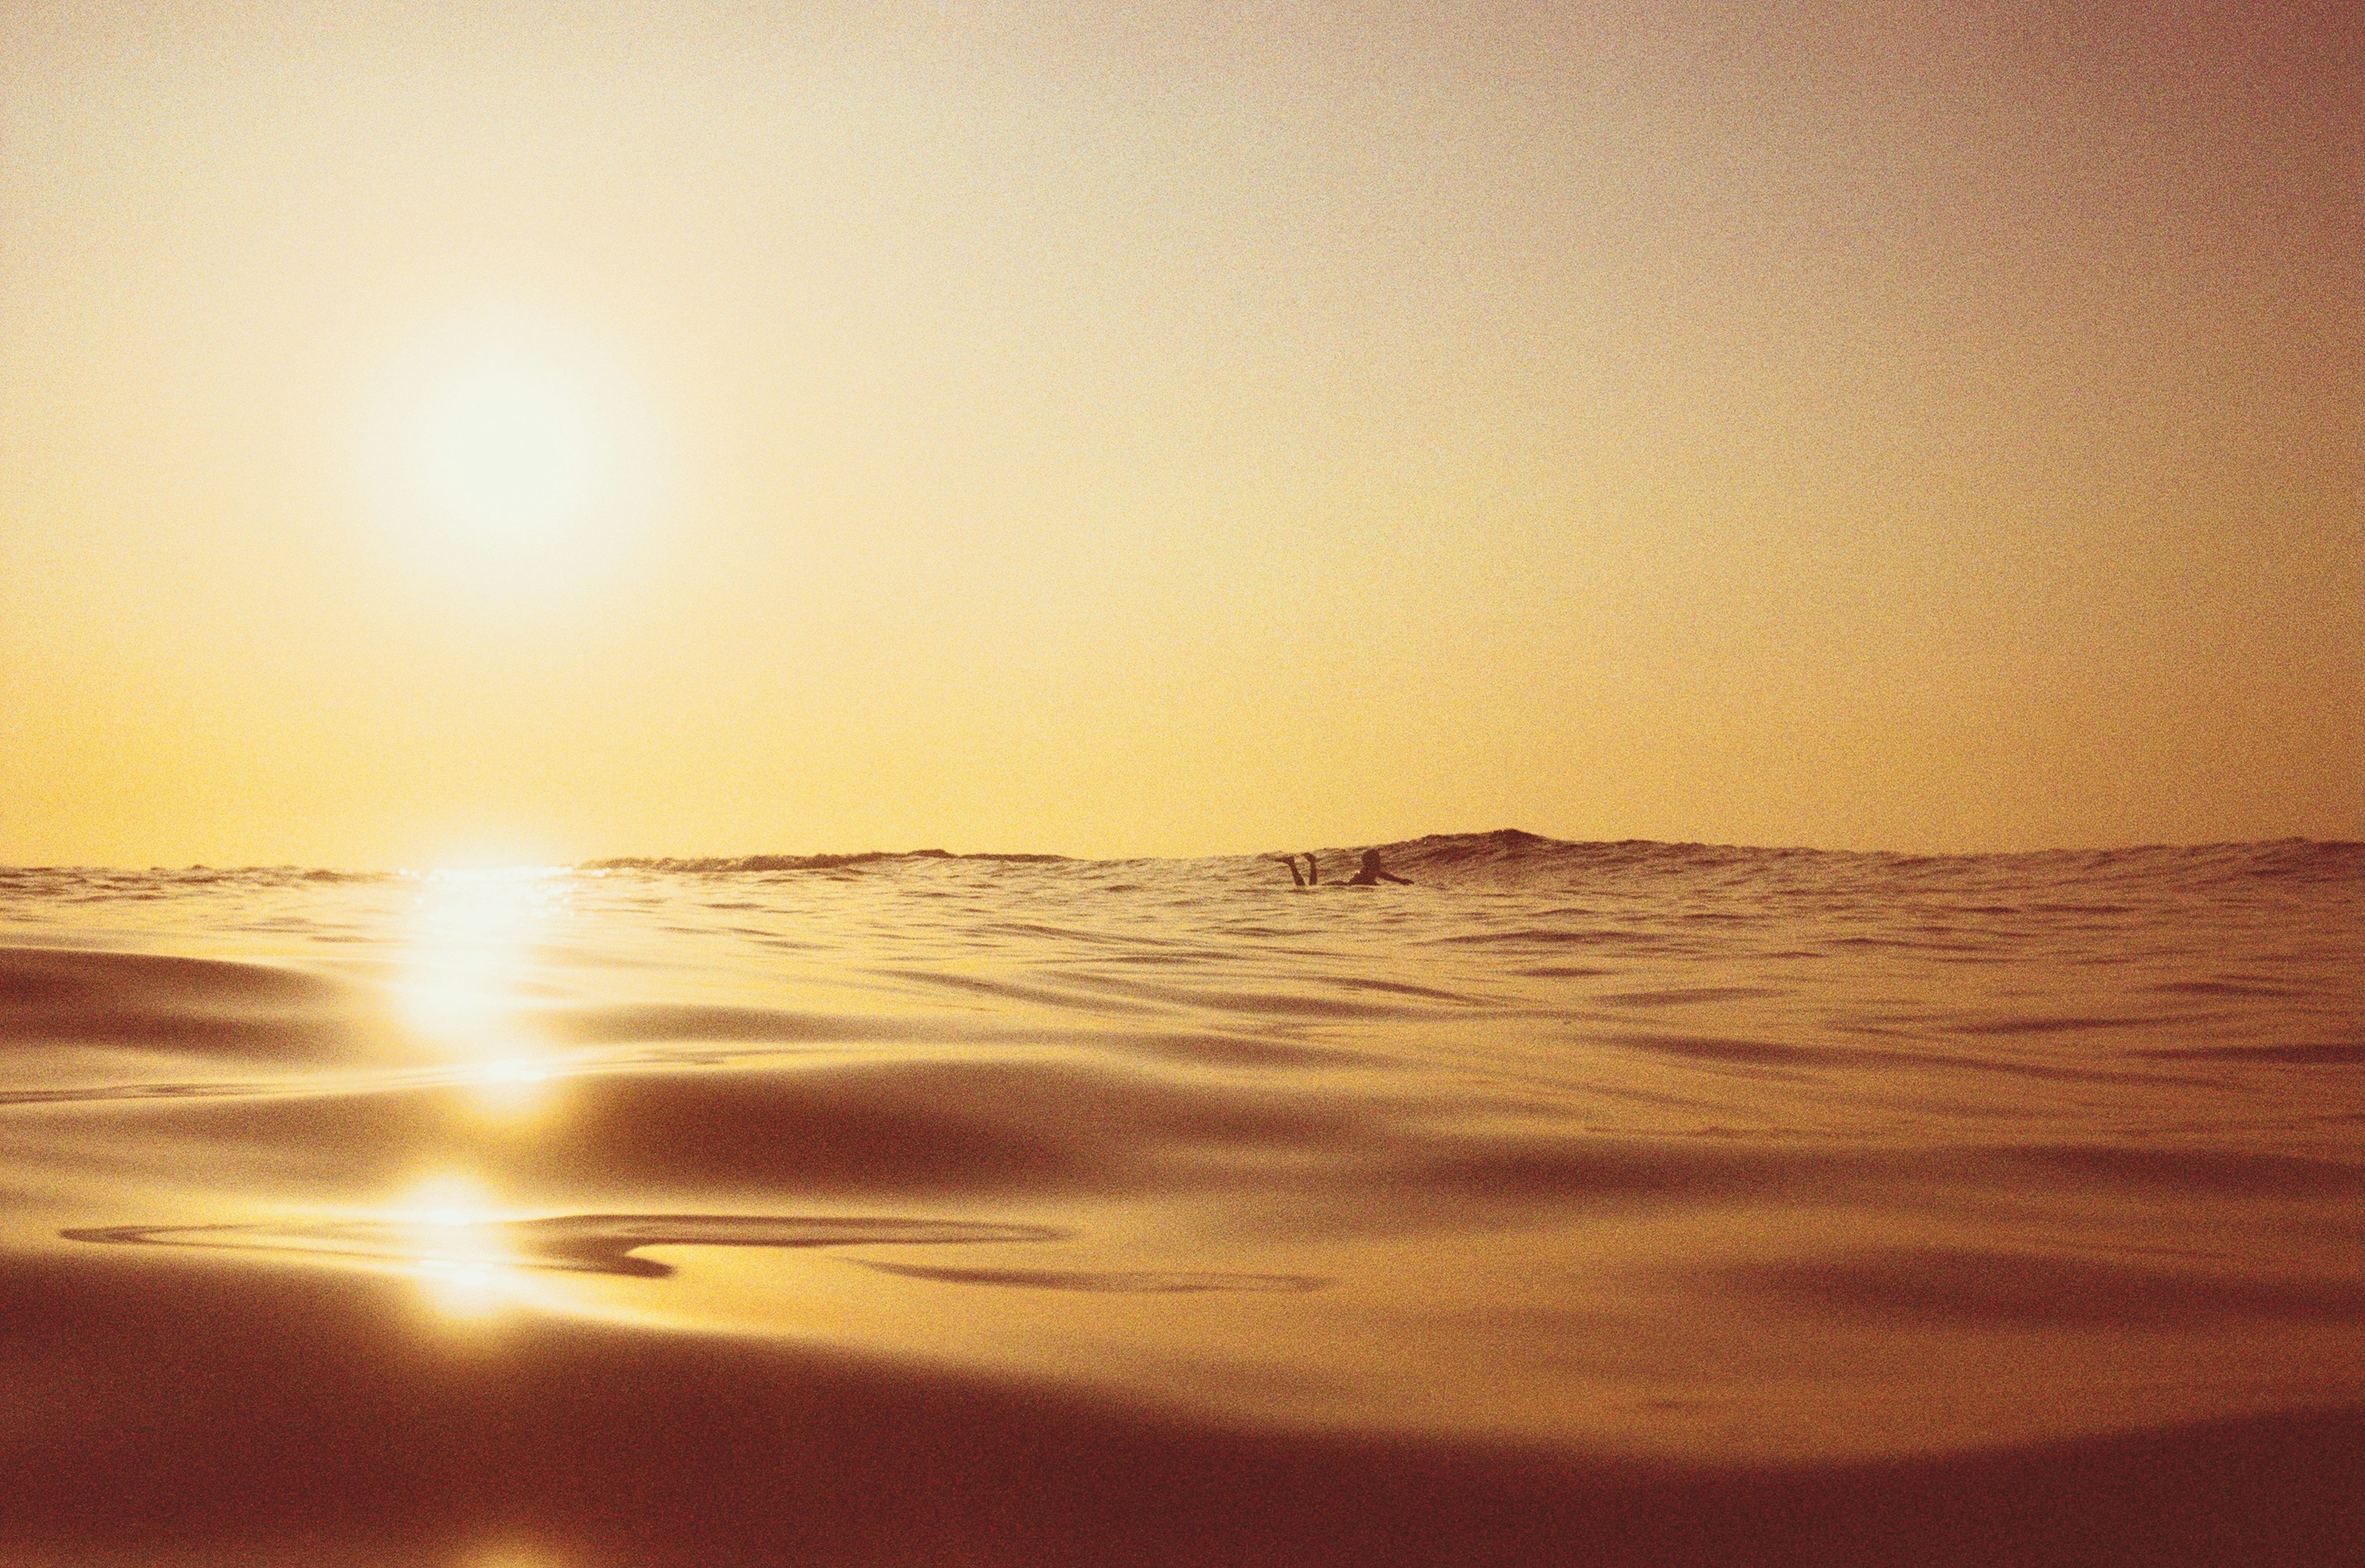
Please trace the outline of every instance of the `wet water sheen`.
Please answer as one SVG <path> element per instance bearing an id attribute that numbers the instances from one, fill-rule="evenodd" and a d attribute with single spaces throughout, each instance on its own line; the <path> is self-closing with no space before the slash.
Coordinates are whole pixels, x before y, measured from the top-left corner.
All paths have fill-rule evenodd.
<path id="1" fill-rule="evenodd" d="M 2364 1340 L 2364 850 L 2314 843 L 1943 859 L 1552 842 L 1501 834 L 1391 846 L 1410 888 L 1295 888 L 1274 862 L 883 857 L 623 863 L 571 870 L 341 877 L 294 871 L 0 871 L 0 1468 L 24 1479 L 0 1529 L 31 1561 L 600 1562 L 1615 1559 L 1614 1542 L 1546 1532 L 1535 1496 L 1571 1495 L 1569 1475 L 1829 1474 L 2354 1406 Z M 1529 1499 L 1436 1515 L 1434 1542 L 1314 1524 L 1339 1488 L 1482 1498 L 1491 1484 Z M 1101 1516 L 1085 1476 L 1122 1453 L 1132 1514 Z M 1689 1537 L 1635 1549 L 1633 1561 L 1710 1560 L 1732 1547 Z M 1260 1490 L 1254 1508 L 1206 1498 L 1229 1484 Z"/>

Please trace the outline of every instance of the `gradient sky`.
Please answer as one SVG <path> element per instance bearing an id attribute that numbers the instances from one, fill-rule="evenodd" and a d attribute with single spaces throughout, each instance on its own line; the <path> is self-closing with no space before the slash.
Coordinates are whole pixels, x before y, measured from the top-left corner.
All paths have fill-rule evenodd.
<path id="1" fill-rule="evenodd" d="M 1294 847 L 1513 825 L 1554 834 L 1941 851 L 2359 834 L 2365 825 L 2365 61 L 2357 5 L 990 5 L 9 4 L 0 39 L 0 862 L 344 865 L 944 846 L 1126 856 Z M 505 511 L 441 478 L 487 398 L 548 453 Z"/>

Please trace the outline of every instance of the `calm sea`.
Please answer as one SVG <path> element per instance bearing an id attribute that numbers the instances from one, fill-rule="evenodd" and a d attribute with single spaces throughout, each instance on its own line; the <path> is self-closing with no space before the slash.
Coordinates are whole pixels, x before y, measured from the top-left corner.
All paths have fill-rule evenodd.
<path id="1" fill-rule="evenodd" d="M 2057 1477 L 2193 1432 L 2169 1495 L 2322 1489 L 2365 1373 L 2365 846 L 2305 842 L 1953 858 L 1554 841 L 1501 833 L 1384 846 L 1410 887 L 1342 888 L 1347 849 L 1305 890 L 1271 858 L 1128 861 L 913 856 L 648 862 L 495 873 L 0 870 L 0 1562 L 583 1563 L 782 1562 L 1947 1561 L 1948 1541 L 2002 1541 L 2026 1561 L 2116 1561 L 2109 1530 L 2064 1538 L 2028 1487 L 2090 1518 L 2113 1481 Z M 2345 1493 L 2294 1546 L 2270 1519 L 2215 1523 L 2195 1562 L 2296 1552 L 2348 1518 Z"/>

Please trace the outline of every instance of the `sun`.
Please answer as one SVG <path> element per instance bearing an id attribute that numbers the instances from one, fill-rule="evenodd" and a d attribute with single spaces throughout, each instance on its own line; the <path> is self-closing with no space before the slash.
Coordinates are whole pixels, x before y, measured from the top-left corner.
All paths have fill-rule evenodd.
<path id="1" fill-rule="evenodd" d="M 583 352 L 522 336 L 487 333 L 474 340 L 420 344 L 388 382 L 375 420 L 371 487 L 377 510 L 401 539 L 415 541 L 428 559 L 489 580 L 567 577 L 605 555 L 644 498 L 646 462 L 617 377 Z"/>
<path id="2" fill-rule="evenodd" d="M 613 448 L 600 438 L 598 412 L 586 388 L 571 384 L 553 368 L 535 364 L 513 354 L 495 353 L 456 368 L 447 383 L 431 394 L 416 423 L 414 461 L 420 497 L 440 521 L 493 543 L 546 543 L 614 498 Z"/>
<path id="3" fill-rule="evenodd" d="M 419 478 L 424 498 L 442 518 L 465 530 L 527 538 L 544 536 L 590 510 L 611 485 L 586 398 L 548 372 L 502 356 L 464 369 L 423 410 L 418 435 Z"/>

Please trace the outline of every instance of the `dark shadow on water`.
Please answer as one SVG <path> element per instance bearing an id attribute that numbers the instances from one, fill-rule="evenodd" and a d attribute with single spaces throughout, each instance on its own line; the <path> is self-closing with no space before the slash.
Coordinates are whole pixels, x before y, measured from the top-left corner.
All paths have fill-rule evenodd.
<path id="1" fill-rule="evenodd" d="M 1665 1007 L 1784 995 L 1781 987 L 1745 986 L 1698 986 L 1662 990 L 1604 993 L 1594 999 L 1604 1004 L 1625 1007 Z"/>
<path id="2" fill-rule="evenodd" d="M 1933 1457 L 1761 1465 L 1640 1461 L 1439 1436 L 1308 1432 L 1170 1412 L 950 1371 L 712 1336 L 641 1334 L 600 1324 L 519 1321 L 493 1338 L 453 1336 L 420 1321 L 384 1282 L 349 1275 L 170 1266 L 146 1249 L 96 1249 L 50 1260 L 0 1258 L 0 1367 L 11 1397 L 0 1421 L 0 1559 L 36 1564 L 151 1562 L 444 1564 L 485 1561 L 488 1543 L 530 1540 L 570 1568 L 711 1568 L 958 1563 L 972 1568 L 1247 1563 L 1338 1568 L 1420 1564 L 1959 1568 L 2349 1562 L 2365 1517 L 2365 1427 L 2355 1408 L 2280 1414 Z"/>
<path id="3" fill-rule="evenodd" d="M 2147 1047 L 2131 1053 L 2137 1057 L 2157 1060 L 2220 1061 L 2314 1065 L 2354 1066 L 2365 1063 L 2365 1038 L 2291 1044 Z"/>
<path id="4" fill-rule="evenodd" d="M 1126 1190 L 1171 1179 L 1170 1167 L 1246 1149 L 1331 1148 L 1362 1135 L 1366 1108 L 1316 1095 L 1267 1093 L 1259 1086 L 1179 1081 L 1150 1073 L 1048 1061 L 892 1061 L 721 1072 L 622 1072 L 567 1080 L 563 1111 L 531 1145 L 466 1133 L 470 1091 L 452 1086 L 255 1102 L 219 1098 L 126 1103 L 120 1137 L 128 1141 L 167 1134 L 266 1152 L 280 1173 L 300 1169 L 337 1192 L 362 1194 L 403 1180 L 428 1151 L 461 1146 L 478 1170 L 504 1190 L 579 1193 L 677 1188 L 772 1195 L 785 1207 L 801 1194 L 857 1194 L 895 1204 L 930 1193 L 1022 1197 L 1048 1193 Z"/>
<path id="5" fill-rule="evenodd" d="M 1026 1271 L 921 1266 L 856 1259 L 864 1268 L 901 1277 L 951 1282 L 1104 1294 L 1302 1293 L 1322 1289 L 1331 1282 L 1312 1275 L 1225 1272 Z"/>
<path id="6" fill-rule="evenodd" d="M 2365 1315 L 2365 1286 L 2356 1281 L 2234 1279 L 2087 1259 L 2051 1258 L 1990 1249 L 1902 1248 L 1873 1249 L 1843 1257 L 1719 1270 L 1713 1282 L 1738 1296 L 1756 1295 L 1835 1316 L 1988 1328 L 2034 1327 L 2126 1328 L 2193 1327 L 2236 1321 L 2343 1323 Z"/>
<path id="7" fill-rule="evenodd" d="M 2365 1198 L 2365 1169 L 2358 1161 L 2225 1149 L 2161 1149 L 2074 1145 L 2023 1147 L 2011 1155 L 2046 1176 L 2110 1184 L 2120 1188 L 2281 1198 Z"/>
<path id="8" fill-rule="evenodd" d="M 374 1040 L 363 991 L 320 976 L 266 965 L 138 953 L 0 946 L 0 1041 L 12 1045 L 47 1041 L 177 1049 L 209 1057 L 278 1062 L 343 1059 L 368 1051 Z"/>

